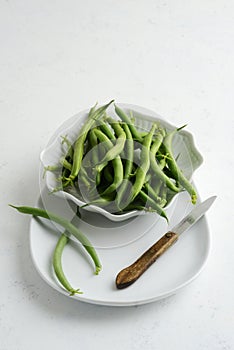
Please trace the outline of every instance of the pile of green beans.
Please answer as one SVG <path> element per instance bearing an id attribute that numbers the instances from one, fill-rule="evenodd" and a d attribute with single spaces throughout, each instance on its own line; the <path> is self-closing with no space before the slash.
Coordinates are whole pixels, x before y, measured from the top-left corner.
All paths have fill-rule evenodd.
<path id="1" fill-rule="evenodd" d="M 99 206 L 112 213 L 120 215 L 130 210 L 143 210 L 157 213 L 167 220 L 167 216 L 164 209 L 178 192 L 187 191 L 191 197 L 192 204 L 196 203 L 197 195 L 195 190 L 180 168 L 173 152 L 173 138 L 183 127 L 168 131 L 156 122 L 152 122 L 150 131 L 140 130 L 129 115 L 118 106 L 114 104 L 115 118 L 108 117 L 108 107 L 114 102 L 111 101 L 98 109 L 96 105 L 90 109 L 86 122 L 83 126 L 75 142 L 71 144 L 67 137 L 63 137 L 63 143 L 66 147 L 65 153 L 57 165 L 50 165 L 45 169 L 57 172 L 61 186 L 54 189 L 54 191 L 62 189 L 75 195 L 87 205 L 94 205 Z"/>

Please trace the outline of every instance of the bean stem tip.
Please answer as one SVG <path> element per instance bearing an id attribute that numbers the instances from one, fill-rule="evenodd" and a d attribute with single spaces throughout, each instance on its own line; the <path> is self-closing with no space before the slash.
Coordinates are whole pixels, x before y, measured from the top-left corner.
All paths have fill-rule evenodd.
<path id="1" fill-rule="evenodd" d="M 74 296 L 76 294 L 83 294 L 82 290 L 81 292 L 80 289 L 75 289 L 77 290 L 72 290 L 69 295 L 70 296 Z"/>
<path id="2" fill-rule="evenodd" d="M 102 268 L 101 266 L 97 266 L 95 271 L 95 275 L 98 275 Z"/>

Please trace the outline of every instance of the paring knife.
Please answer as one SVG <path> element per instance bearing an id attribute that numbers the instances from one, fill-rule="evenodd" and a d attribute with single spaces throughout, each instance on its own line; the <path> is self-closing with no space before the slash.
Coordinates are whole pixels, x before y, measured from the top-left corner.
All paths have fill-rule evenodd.
<path id="1" fill-rule="evenodd" d="M 139 258 L 132 264 L 119 272 L 116 278 L 116 286 L 119 290 L 127 287 L 134 283 L 164 252 L 176 242 L 181 234 L 187 230 L 197 222 L 205 213 L 210 207 L 213 203 L 217 196 L 212 196 L 203 202 L 199 204 L 186 216 L 175 226 L 169 231 L 165 234 L 153 245 Z"/>

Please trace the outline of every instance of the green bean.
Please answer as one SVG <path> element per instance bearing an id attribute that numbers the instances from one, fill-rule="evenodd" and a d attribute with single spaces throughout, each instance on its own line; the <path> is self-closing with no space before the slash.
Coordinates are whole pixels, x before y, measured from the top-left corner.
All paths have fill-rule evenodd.
<path id="1" fill-rule="evenodd" d="M 108 166 L 106 166 L 103 171 L 104 176 L 106 180 L 110 183 L 114 182 L 113 181 L 113 177 Z"/>
<path id="2" fill-rule="evenodd" d="M 96 136 L 94 132 L 95 127 L 91 129 L 88 134 L 88 139 L 91 146 L 91 148 L 93 148 L 98 145 L 98 141 Z M 97 160 L 95 161 L 98 161 L 98 157 Z"/>
<path id="3" fill-rule="evenodd" d="M 142 145 L 142 149 L 140 157 L 140 164 L 137 169 L 136 172 L 135 181 L 132 187 L 130 197 L 130 203 L 136 197 L 141 190 L 143 185 L 144 184 L 146 175 L 149 169 L 150 163 L 150 156 L 149 158 L 150 148 L 151 144 L 154 133 L 156 126 L 156 124 L 153 124 L 150 131 L 144 139 Z"/>
<path id="4" fill-rule="evenodd" d="M 99 123 L 99 125 L 98 125 L 100 129 L 110 140 L 114 140 L 116 139 L 115 136 L 112 131 L 108 126 L 103 120 L 100 120 Z"/>
<path id="5" fill-rule="evenodd" d="M 163 183 L 161 186 L 160 191 L 160 196 L 163 202 L 167 203 L 167 198 L 168 190 L 167 186 Z"/>
<path id="6" fill-rule="evenodd" d="M 54 271 L 59 281 L 70 294 L 71 297 L 75 294 L 81 294 L 83 293 L 79 289 L 75 289 L 71 286 L 64 273 L 62 265 L 62 255 L 64 248 L 68 242 L 69 241 L 69 237 L 67 235 L 65 230 L 65 233 L 62 233 L 58 241 L 54 250 L 52 262 L 53 262 L 53 265 Z"/>
<path id="7" fill-rule="evenodd" d="M 92 167 L 92 175 L 96 176 L 95 177 L 95 182 L 97 187 L 100 184 L 101 180 L 101 172 L 99 172 L 96 170 L 96 166 L 99 162 L 99 159 L 102 159 L 103 155 L 104 153 L 105 155 L 105 149 L 103 146 L 103 144 L 98 142 L 98 139 L 94 131 L 97 127 L 97 126 L 90 130 L 90 131 L 88 135 L 89 142 L 92 148 L 91 148 L 90 152 L 89 157 L 91 161 L 90 164 L 91 169 Z M 96 191 L 96 187 L 92 189 L 91 196 L 93 191 Z"/>
<path id="8" fill-rule="evenodd" d="M 61 166 L 59 165 L 47 165 L 49 166 L 45 166 L 43 170 L 43 174 L 42 177 L 44 178 L 47 172 L 47 171 L 54 172 L 58 170 L 59 169 L 61 169 Z"/>
<path id="9" fill-rule="evenodd" d="M 164 165 L 163 171 L 165 174 L 166 175 L 170 178 L 175 180 L 176 182 L 176 184 L 179 188 L 178 179 L 178 175 L 177 171 L 176 174 L 171 171 L 167 165 L 167 163 L 165 167 Z"/>
<path id="10" fill-rule="evenodd" d="M 115 134 L 115 136 L 120 137 L 122 135 L 123 131 L 121 124 L 120 126 L 120 122 L 119 120 L 115 120 L 115 119 L 108 116 L 106 119 L 106 120 L 110 125 L 113 130 L 114 130 Z"/>
<path id="11" fill-rule="evenodd" d="M 62 144 L 66 143 L 68 147 L 68 151 L 67 151 L 66 155 L 62 156 L 59 161 L 60 164 L 59 164 L 52 166 L 48 166 L 44 167 L 44 173 L 43 178 L 47 170 L 53 172 L 58 170 L 62 167 L 61 166 L 65 168 L 70 171 L 71 171 L 72 167 L 72 165 L 68 160 L 68 158 L 72 159 L 73 153 L 73 149 L 70 142 L 69 141 L 66 136 L 61 136 L 62 140 Z"/>
<path id="12" fill-rule="evenodd" d="M 158 151 L 162 143 L 163 139 L 165 136 L 165 130 L 161 129 L 159 129 L 157 134 L 156 137 L 152 143 L 151 147 L 150 148 L 150 149 L 154 156 L 156 156 L 156 154 Z"/>
<path id="13" fill-rule="evenodd" d="M 163 158 L 159 160 L 158 164 L 161 170 L 165 170 L 164 169 L 166 165 L 166 159 L 164 156 Z"/>
<path id="14" fill-rule="evenodd" d="M 145 177 L 145 183 L 147 183 L 151 181 L 152 177 L 151 171 L 150 173 L 149 170 Z"/>
<path id="15" fill-rule="evenodd" d="M 90 177 L 87 170 L 89 169 L 86 169 L 83 165 L 82 163 L 80 170 L 80 172 L 84 174 L 84 175 L 90 183 L 95 183 L 95 181 L 91 178 Z"/>
<path id="16" fill-rule="evenodd" d="M 150 153 L 150 159 L 151 167 L 153 171 L 156 176 L 157 177 L 161 180 L 166 183 L 167 187 L 174 191 L 174 192 L 178 193 L 180 190 L 170 179 L 163 171 L 158 164 L 153 153 L 151 151 Z"/>
<path id="17" fill-rule="evenodd" d="M 166 199 L 161 197 L 162 196 L 158 196 L 158 195 L 147 181 L 144 185 L 145 188 L 148 194 L 156 203 L 161 205 L 162 207 L 165 206 L 166 202 Z"/>
<path id="18" fill-rule="evenodd" d="M 71 171 L 72 167 L 71 163 L 64 157 L 63 157 L 61 158 L 60 159 L 60 164 L 65 168 L 70 171 Z"/>
<path id="19" fill-rule="evenodd" d="M 116 142 L 114 146 L 112 144 L 112 148 L 110 149 L 109 150 L 101 161 L 97 166 L 96 164 L 96 170 L 99 172 L 101 172 L 103 168 L 107 165 L 108 162 L 113 160 L 114 159 L 118 156 L 119 156 L 123 149 L 125 144 L 126 136 L 126 135 L 122 129 L 122 131 L 120 135 L 116 140 Z"/>
<path id="20" fill-rule="evenodd" d="M 144 132 L 139 132 L 139 134 L 141 137 L 142 138 L 143 138 L 149 133 L 146 131 L 142 131 Z"/>
<path id="21" fill-rule="evenodd" d="M 182 172 L 177 163 L 174 157 L 172 150 L 172 141 L 174 134 L 186 126 L 182 127 L 177 129 L 172 131 L 172 132 L 167 134 L 164 140 L 163 145 L 165 149 L 165 150 L 169 155 L 168 159 L 167 160 L 168 165 L 172 173 L 175 177 L 181 186 L 186 189 L 186 191 L 190 194 L 192 203 L 195 204 L 197 199 L 197 195 L 195 190 L 192 185 Z"/>
<path id="22" fill-rule="evenodd" d="M 85 235 L 77 228 L 70 222 L 66 219 L 53 213 L 49 211 L 44 210 L 40 208 L 37 208 L 25 206 L 19 206 L 9 205 L 19 211 L 20 213 L 29 214 L 47 219 L 55 222 L 63 227 L 71 234 L 81 243 L 88 253 L 92 259 L 94 263 L 96 268 L 95 273 L 98 274 L 101 269 L 101 264 L 95 249 L 94 248 L 91 243 Z"/>
<path id="23" fill-rule="evenodd" d="M 89 115 L 87 120 L 81 129 L 78 137 L 75 143 L 74 149 L 73 164 L 71 173 L 65 184 L 67 185 L 67 183 L 72 182 L 77 176 L 79 172 L 84 152 L 84 144 L 88 133 L 91 128 L 94 124 L 96 120 L 100 119 L 104 114 L 106 110 L 110 105 L 114 101 L 112 100 L 107 104 L 101 107 L 96 110 L 96 105 L 90 109 Z"/>
<path id="24" fill-rule="evenodd" d="M 159 151 L 158 151 L 156 155 L 156 158 L 158 162 L 158 166 L 159 164 L 160 169 L 165 170 L 166 162 L 166 160 L 168 156 L 164 154 Z"/>
<path id="25" fill-rule="evenodd" d="M 157 156 L 157 154 L 162 143 L 163 139 L 165 135 L 165 130 L 160 128 L 158 128 L 156 137 L 152 143 L 151 148 L 150 146 L 150 151 L 154 157 L 155 159 Z M 163 159 L 159 159 L 161 160 L 158 162 L 157 162 L 160 169 L 162 170 L 164 167 L 166 163 L 166 161 L 164 158 L 164 155 L 162 155 Z M 152 170 L 150 167 L 150 173 L 152 176 Z M 147 182 L 146 180 L 145 182 Z"/>
<path id="26" fill-rule="evenodd" d="M 153 209 L 154 210 L 156 210 L 159 215 L 163 217 L 168 221 L 168 219 L 166 213 L 160 205 L 158 204 L 152 199 L 142 190 L 139 193 L 140 197 L 144 200 L 145 200 L 146 204 L 150 206 L 149 207 Z"/>
<path id="27" fill-rule="evenodd" d="M 57 178 L 57 181 L 61 183 L 62 183 L 62 182 L 64 178 L 69 176 L 70 175 L 70 171 L 64 167 L 62 170 L 62 172 L 61 176 Z M 60 189 L 63 190 L 63 188 L 62 184 L 61 184 Z M 51 192 L 53 193 L 55 191 L 57 191 L 57 189 L 53 189 L 55 190 Z"/>
<path id="28" fill-rule="evenodd" d="M 159 196 L 160 189 L 162 184 L 162 181 L 160 179 L 156 178 L 155 179 L 153 178 L 151 182 L 151 187 L 153 188 L 155 195 Z"/>
<path id="29" fill-rule="evenodd" d="M 58 170 L 62 167 L 70 171 L 71 171 L 72 166 L 67 160 L 65 157 L 66 156 L 64 156 L 60 158 L 59 162 L 60 164 L 49 166 L 45 166 L 44 169 L 43 177 L 44 177 L 47 171 L 54 172 Z"/>
<path id="30" fill-rule="evenodd" d="M 166 159 L 172 174 L 175 179 L 178 180 L 178 167 L 174 158 L 172 151 L 172 141 L 175 134 L 180 130 L 186 126 L 187 125 L 185 125 L 180 128 L 177 128 L 173 130 L 168 133 L 167 134 L 164 140 L 161 148 L 166 155 Z"/>
<path id="31" fill-rule="evenodd" d="M 81 183 L 83 183 L 83 185 L 88 189 L 86 190 L 90 190 L 91 184 L 93 182 L 92 179 L 90 179 L 85 168 L 81 165 L 80 171 L 78 177 L 78 183 L 80 187 Z"/>
<path id="32" fill-rule="evenodd" d="M 90 142 L 92 146 L 93 147 L 98 145 L 99 146 L 94 148 L 96 149 L 93 149 L 93 154 L 94 152 L 92 166 L 93 166 L 95 170 L 96 180 L 96 186 L 100 185 L 101 179 L 101 171 L 97 171 L 96 167 L 99 163 L 99 158 L 102 159 L 104 153 L 110 149 L 106 149 L 106 144 L 104 143 L 98 143 L 98 139 L 94 130 L 97 128 L 94 128 L 90 130 Z M 98 129 L 102 130 L 102 132 L 106 134 L 106 136 L 110 139 L 115 140 L 115 137 L 110 128 L 105 124 L 103 120 L 100 120 L 98 124 Z"/>
<path id="33" fill-rule="evenodd" d="M 99 151 L 98 140 L 95 134 L 94 129 L 96 128 L 94 128 L 90 130 L 88 136 L 89 141 L 92 148 L 90 151 L 91 153 L 90 155 L 92 163 L 92 167 L 95 167 L 99 160 Z M 100 182 L 101 180 L 100 175 L 101 174 L 96 172 L 96 184 L 97 186 Z"/>
<path id="34" fill-rule="evenodd" d="M 125 152 L 125 157 L 124 155 L 125 160 L 124 175 L 124 179 L 121 185 L 118 190 L 117 195 L 116 201 L 118 206 L 121 208 L 126 206 L 126 200 L 129 202 L 127 199 L 129 195 L 128 191 L 126 190 L 128 189 L 129 181 L 132 171 L 133 167 L 134 151 L 134 142 L 132 138 L 132 135 L 130 131 L 129 126 L 125 123 L 123 123 L 122 126 L 124 130 L 126 135 Z"/>
<path id="35" fill-rule="evenodd" d="M 68 146 L 68 150 L 66 154 L 66 158 L 69 157 L 71 158 L 69 159 L 73 159 L 73 156 L 74 152 L 73 147 L 71 143 L 68 139 L 67 136 L 61 136 L 62 140 L 62 145 L 65 144 Z"/>
<path id="36" fill-rule="evenodd" d="M 103 195 L 108 194 L 114 191 L 119 187 L 123 180 L 123 167 L 121 159 L 119 155 L 116 158 L 112 159 L 112 162 L 114 174 L 114 179 L 112 184 L 104 191 Z M 112 143 L 109 139 L 101 130 L 95 129 L 95 133 L 100 142 L 104 142 L 106 146 L 110 151 L 113 147 L 113 145 Z"/>
<path id="37" fill-rule="evenodd" d="M 116 113 L 120 118 L 122 120 L 128 124 L 131 132 L 134 139 L 140 142 L 142 142 L 143 138 L 142 137 L 138 131 L 135 127 L 131 120 L 128 116 L 121 108 L 116 105 L 115 106 L 115 111 Z"/>

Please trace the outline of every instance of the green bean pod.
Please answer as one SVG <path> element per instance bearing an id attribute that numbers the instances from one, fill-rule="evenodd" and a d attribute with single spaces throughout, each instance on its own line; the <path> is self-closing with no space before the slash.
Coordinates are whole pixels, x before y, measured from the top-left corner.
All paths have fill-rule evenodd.
<path id="1" fill-rule="evenodd" d="M 115 140 L 116 138 L 110 127 L 109 128 L 105 121 L 101 120 L 100 119 L 98 126 L 101 131 L 111 140 Z"/>
<path id="2" fill-rule="evenodd" d="M 197 195 L 197 194 L 195 190 L 190 182 L 185 176 L 177 164 L 177 163 L 173 154 L 172 149 L 172 141 L 174 134 L 186 126 L 182 127 L 172 131 L 171 133 L 167 134 L 163 142 L 163 145 L 165 149 L 169 156 L 167 160 L 168 165 L 172 173 L 175 177 L 181 186 L 190 194 L 192 203 L 196 205 Z"/>
<path id="3" fill-rule="evenodd" d="M 67 186 L 67 183 L 72 182 L 77 176 L 79 172 L 84 152 L 84 145 L 88 132 L 98 119 L 102 118 L 106 110 L 110 105 L 114 101 L 112 100 L 107 104 L 101 107 L 96 110 L 96 105 L 90 109 L 89 115 L 87 120 L 81 129 L 78 137 L 75 143 L 74 150 L 73 162 L 71 174 L 65 183 Z"/>
<path id="4" fill-rule="evenodd" d="M 156 136 L 152 143 L 151 147 L 150 148 L 151 153 L 155 156 L 159 149 L 162 143 L 163 139 L 165 136 L 165 130 L 163 129 L 158 129 L 157 135 Z"/>
<path id="5" fill-rule="evenodd" d="M 68 161 L 65 156 L 62 156 L 59 161 L 59 164 L 55 165 L 47 166 L 44 167 L 44 171 L 43 176 L 44 177 L 47 171 L 54 172 L 60 170 L 62 169 L 60 168 L 64 168 L 70 171 L 71 171 L 72 167 L 72 166 Z"/>
<path id="6" fill-rule="evenodd" d="M 168 217 L 167 217 L 166 213 L 161 206 L 157 203 L 148 195 L 142 190 L 139 192 L 139 196 L 146 202 L 146 206 L 147 205 L 154 210 L 158 212 L 157 213 L 168 221 Z"/>
<path id="7" fill-rule="evenodd" d="M 99 151 L 98 140 L 94 132 L 95 128 L 94 128 L 90 130 L 88 134 L 88 139 L 90 143 L 91 147 L 90 153 L 91 151 L 90 157 L 91 155 L 91 161 L 92 167 L 95 167 L 96 163 L 97 165 L 99 161 Z M 101 180 L 100 173 L 96 173 L 96 178 L 95 180 L 97 186 L 99 184 Z"/>
<path id="8" fill-rule="evenodd" d="M 164 182 L 167 186 L 169 188 L 175 192 L 177 193 L 180 192 L 180 188 L 175 185 L 171 180 L 164 172 L 160 167 L 157 162 L 155 158 L 155 156 L 151 151 L 150 153 L 150 159 L 151 167 L 156 177 L 157 177 Z"/>
<path id="9" fill-rule="evenodd" d="M 103 195 L 109 194 L 116 190 L 119 187 L 123 180 L 123 168 L 122 161 L 119 155 L 117 155 L 116 158 L 112 159 L 112 161 L 114 177 L 113 183 L 104 191 Z M 109 139 L 101 130 L 95 129 L 95 133 L 100 142 L 104 142 L 106 147 L 110 149 L 108 150 L 112 150 L 113 146 L 112 142 Z"/>
<path id="10" fill-rule="evenodd" d="M 121 120 L 128 124 L 131 132 L 134 139 L 140 142 L 142 142 L 143 139 L 140 133 L 136 128 L 131 120 L 128 116 L 121 108 L 116 105 L 115 106 L 115 110 L 116 114 L 120 117 Z"/>
<path id="11" fill-rule="evenodd" d="M 66 153 L 66 157 L 65 155 L 66 159 L 68 157 L 71 159 L 73 159 L 74 150 L 72 145 L 70 141 L 68 140 L 67 136 L 61 136 L 62 140 L 62 145 L 65 144 L 67 145 L 68 149 Z"/>
<path id="12" fill-rule="evenodd" d="M 99 172 L 101 172 L 104 167 L 106 166 L 109 161 L 111 161 L 120 155 L 120 154 L 124 148 L 126 137 L 126 135 L 122 129 L 122 132 L 120 136 L 116 139 L 116 141 L 115 145 L 112 145 L 112 148 L 106 153 L 104 157 L 98 165 L 96 165 L 96 170 Z"/>
<path id="13" fill-rule="evenodd" d="M 70 171 L 72 170 L 72 165 L 65 157 L 61 157 L 60 160 L 60 164 L 66 169 Z"/>
<path id="14" fill-rule="evenodd" d="M 122 135 L 123 131 L 122 124 L 119 123 L 123 123 L 121 121 L 117 120 L 115 120 L 115 119 L 108 116 L 106 119 L 106 120 L 110 125 L 111 127 L 114 131 L 116 137 L 120 137 Z"/>
<path id="15" fill-rule="evenodd" d="M 93 179 L 90 178 L 87 173 L 86 169 L 81 165 L 81 166 L 78 177 L 78 182 L 79 188 L 83 184 L 88 191 L 89 191 L 92 186 L 93 182 L 94 183 Z"/>
<path id="16" fill-rule="evenodd" d="M 104 177 L 106 180 L 107 181 L 110 183 L 114 182 L 113 181 L 113 177 L 111 173 L 110 174 L 110 170 L 108 166 L 107 165 L 104 169 L 103 174 L 104 172 Z"/>
<path id="17" fill-rule="evenodd" d="M 132 187 L 130 197 L 130 203 L 136 197 L 141 190 L 144 183 L 145 182 L 145 178 L 150 166 L 150 159 L 149 155 L 151 152 L 150 153 L 150 148 L 155 129 L 156 129 L 156 124 L 153 124 L 150 131 L 145 137 L 143 141 L 141 153 L 140 158 L 140 164 L 136 170 L 135 181 Z"/>
<path id="18" fill-rule="evenodd" d="M 49 211 L 44 210 L 40 208 L 37 208 L 25 206 L 19 206 L 9 205 L 12 207 L 16 209 L 21 213 L 28 214 L 30 214 L 34 216 L 42 217 L 51 221 L 53 221 L 62 226 L 80 242 L 86 250 L 92 259 L 94 263 L 96 268 L 95 273 L 98 274 L 101 269 L 101 264 L 95 249 L 92 245 L 91 243 L 85 235 L 77 228 L 70 222 L 66 219 L 53 213 Z"/>
<path id="19" fill-rule="evenodd" d="M 78 289 L 74 289 L 71 285 L 67 279 L 63 270 L 62 261 L 62 255 L 64 248 L 67 244 L 69 240 L 69 238 L 66 234 L 66 230 L 65 233 L 62 233 L 58 241 L 54 250 L 52 261 L 55 274 L 59 281 L 63 286 L 70 294 L 71 297 L 75 294 L 82 294 L 82 292 Z"/>
<path id="20" fill-rule="evenodd" d="M 129 124 L 123 123 L 122 126 L 125 132 L 126 136 L 125 148 L 124 150 L 125 154 L 124 159 L 125 157 L 124 177 L 123 181 L 118 190 L 117 193 L 116 203 L 119 208 L 123 208 L 129 203 L 128 196 L 129 198 L 129 193 L 128 188 L 130 183 L 129 182 L 130 177 L 132 173 L 133 166 L 134 152 L 134 143 L 131 132 L 128 125 Z"/>
<path id="21" fill-rule="evenodd" d="M 161 148 L 166 155 L 166 160 L 173 177 L 174 178 L 177 180 L 179 175 L 178 173 L 179 167 L 178 169 L 177 163 L 174 158 L 172 150 L 172 141 L 175 134 L 180 130 L 186 126 L 182 126 L 181 128 L 177 128 L 169 132 L 165 137 Z"/>
<path id="22" fill-rule="evenodd" d="M 166 166 L 166 161 L 167 155 L 160 153 L 162 152 L 157 152 L 156 158 L 158 162 L 158 164 L 161 170 L 162 168 L 163 172 Z"/>
<path id="23" fill-rule="evenodd" d="M 165 198 L 163 198 L 157 194 L 148 182 L 144 184 L 145 190 L 146 188 L 147 193 L 149 196 L 150 197 L 158 204 L 163 207 L 165 206 L 167 202 Z"/>

